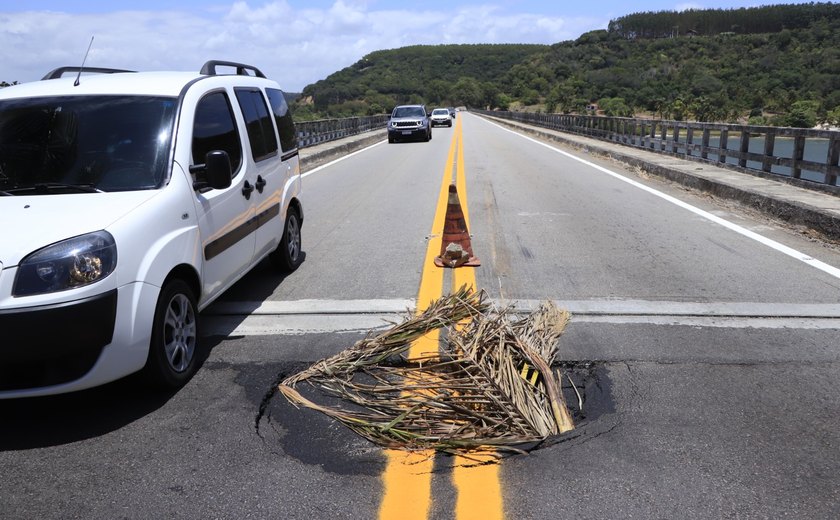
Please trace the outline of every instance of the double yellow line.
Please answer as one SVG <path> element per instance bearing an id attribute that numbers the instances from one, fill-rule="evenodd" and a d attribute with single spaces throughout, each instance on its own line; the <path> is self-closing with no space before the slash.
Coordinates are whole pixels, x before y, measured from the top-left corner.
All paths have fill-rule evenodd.
<path id="1" fill-rule="evenodd" d="M 427 520 L 432 502 L 431 487 L 435 454 L 432 450 L 416 452 L 386 450 L 387 466 L 383 475 L 384 493 L 379 512 L 380 520 Z M 417 301 L 417 312 L 421 313 L 443 293 L 445 270 L 435 266 L 434 259 L 441 251 L 442 235 L 449 196 L 449 185 L 455 182 L 466 224 L 470 230 L 463 148 L 462 118 L 457 118 L 454 128 L 424 261 Z M 503 518 L 503 506 L 497 464 L 491 463 L 496 460 L 492 453 L 471 454 L 470 458 L 453 457 L 452 482 L 457 492 L 455 516 L 457 520 L 495 520 Z M 414 343 L 408 357 L 418 357 L 426 353 L 438 354 L 440 337 L 438 331 L 433 331 Z M 451 291 L 462 286 L 476 287 L 474 268 L 462 267 L 451 270 Z"/>

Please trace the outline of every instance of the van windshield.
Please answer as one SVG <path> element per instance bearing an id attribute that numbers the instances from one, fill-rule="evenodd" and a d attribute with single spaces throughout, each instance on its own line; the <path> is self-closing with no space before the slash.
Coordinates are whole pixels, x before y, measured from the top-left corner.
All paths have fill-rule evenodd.
<path id="1" fill-rule="evenodd" d="M 176 98 L 140 96 L 68 96 L 1 100 L 0 105 L 0 191 L 12 195 L 90 191 L 122 191 L 160 188 L 166 179 L 177 103 Z"/>

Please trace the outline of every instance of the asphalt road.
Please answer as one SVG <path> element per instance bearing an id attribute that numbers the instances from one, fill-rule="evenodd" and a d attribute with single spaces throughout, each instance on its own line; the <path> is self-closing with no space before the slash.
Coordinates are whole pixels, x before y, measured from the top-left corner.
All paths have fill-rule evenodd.
<path id="1" fill-rule="evenodd" d="M 468 114 L 460 114 L 472 247 L 483 264 L 475 270 L 478 285 L 494 300 L 526 306 L 549 297 L 573 311 L 573 320 L 559 346 L 563 365 L 585 392 L 584 413 L 575 432 L 549 441 L 530 454 L 505 457 L 498 469 L 505 518 L 832 518 L 840 516 L 840 406 L 834 386 L 840 375 L 840 277 L 840 250 L 745 210 L 643 175 L 606 160 L 582 155 L 585 163 Z M 304 265 L 285 278 L 260 265 L 203 315 L 208 356 L 195 378 L 177 394 L 149 394 L 130 380 L 73 395 L 0 402 L 0 517 L 9 518 L 377 518 L 383 491 L 382 476 L 386 463 L 383 451 L 315 412 L 295 409 L 277 397 L 268 400 L 267 414 L 255 429 L 259 404 L 275 380 L 345 348 L 416 299 L 425 250 L 454 129 L 436 128 L 431 143 L 381 144 L 308 174 L 305 180 Z M 452 485 L 454 458 L 440 455 L 434 461 L 430 518 L 455 518 L 459 497 Z"/>

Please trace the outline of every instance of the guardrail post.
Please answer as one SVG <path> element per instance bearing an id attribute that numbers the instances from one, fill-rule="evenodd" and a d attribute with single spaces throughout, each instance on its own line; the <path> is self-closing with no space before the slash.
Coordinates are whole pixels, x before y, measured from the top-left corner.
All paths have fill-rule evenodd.
<path id="1" fill-rule="evenodd" d="M 805 141 L 805 137 L 801 135 L 796 135 L 794 141 L 794 147 L 792 159 L 792 169 L 791 174 L 793 178 L 798 179 L 801 177 L 801 170 L 800 163 L 803 159 L 804 155 Z"/>
<path id="2" fill-rule="evenodd" d="M 739 166 L 743 167 L 747 167 L 747 155 L 749 151 L 750 132 L 746 129 L 742 129 L 740 140 L 740 146 L 739 148 L 740 154 L 738 162 Z"/>
<path id="3" fill-rule="evenodd" d="M 775 161 L 774 154 L 775 140 L 776 134 L 774 131 L 770 131 L 765 135 L 764 152 L 764 157 L 762 161 L 762 171 L 769 173 L 771 173 L 772 166 Z"/>
<path id="4" fill-rule="evenodd" d="M 838 177 L 836 172 L 840 162 L 840 138 L 834 134 L 830 139 L 827 154 L 827 163 L 828 169 L 825 176 L 825 183 L 831 185 L 837 185 L 837 181 Z M 833 169 L 835 173 L 831 173 Z"/>
<path id="5" fill-rule="evenodd" d="M 724 128 L 720 130 L 719 150 L 718 157 L 718 162 L 725 163 L 727 155 L 726 152 L 728 145 L 728 128 Z"/>
<path id="6" fill-rule="evenodd" d="M 692 156 L 693 139 L 694 127 L 690 124 L 687 129 L 686 141 L 685 154 L 687 156 Z"/>
<path id="7" fill-rule="evenodd" d="M 667 124 L 663 123 L 661 125 L 661 139 L 659 148 L 662 152 L 666 149 L 667 131 Z"/>
<path id="8" fill-rule="evenodd" d="M 708 152 L 710 141 L 710 130 L 708 127 L 704 127 L 703 132 L 701 148 L 701 159 L 708 159 Z"/>
<path id="9" fill-rule="evenodd" d="M 673 140 L 671 149 L 674 154 L 678 153 L 679 149 L 680 127 L 677 123 L 676 125 L 675 123 L 673 131 Z"/>

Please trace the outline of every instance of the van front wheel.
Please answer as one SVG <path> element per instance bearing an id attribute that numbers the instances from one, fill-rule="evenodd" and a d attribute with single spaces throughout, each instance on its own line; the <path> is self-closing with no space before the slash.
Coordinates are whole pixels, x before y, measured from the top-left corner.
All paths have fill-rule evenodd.
<path id="1" fill-rule="evenodd" d="M 144 375 L 147 381 L 158 387 L 172 389 L 182 387 L 192 376 L 197 368 L 198 316 L 195 295 L 187 283 L 179 279 L 174 279 L 165 284 L 159 296 L 154 316 L 152 334 L 148 356 L 144 371 Z"/>

